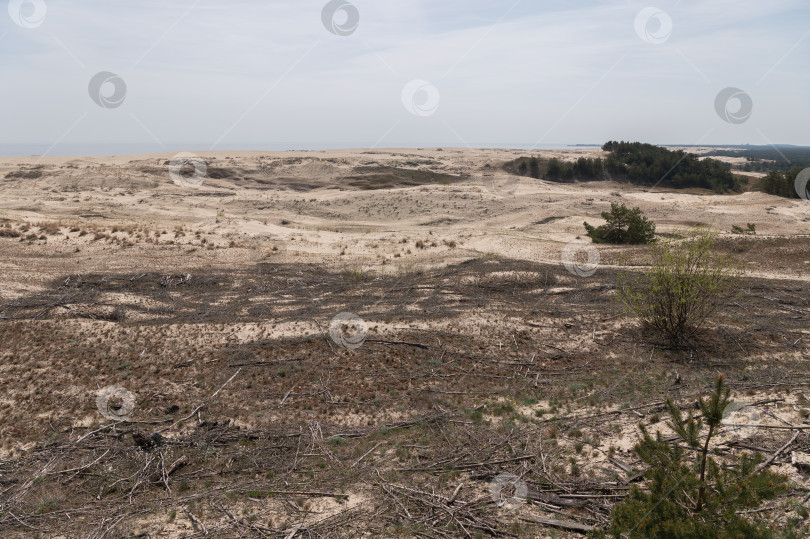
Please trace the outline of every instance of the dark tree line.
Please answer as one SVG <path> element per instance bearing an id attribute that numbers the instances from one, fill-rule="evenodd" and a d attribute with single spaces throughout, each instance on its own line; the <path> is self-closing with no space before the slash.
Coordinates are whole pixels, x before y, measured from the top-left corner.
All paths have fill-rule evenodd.
<path id="1" fill-rule="evenodd" d="M 700 159 L 695 155 L 637 142 L 620 142 L 612 141 L 605 144 L 602 149 L 609 154 L 605 159 L 581 157 L 575 161 L 565 161 L 555 158 L 545 160 L 534 157 L 524 157 L 508 163 L 504 167 L 507 171 L 524 176 L 560 181 L 590 181 L 607 180 L 628 181 L 643 185 L 658 185 L 676 188 L 706 188 L 721 192 L 740 190 L 739 180 L 735 178 L 727 164 L 713 159 Z"/>
<path id="2" fill-rule="evenodd" d="M 742 166 L 736 165 L 733 168 L 747 172 L 767 172 L 775 169 L 774 163 L 755 159 L 750 159 Z"/>
<path id="3" fill-rule="evenodd" d="M 770 194 L 788 198 L 800 198 L 796 188 L 796 179 L 798 175 L 803 169 L 799 166 L 785 172 L 777 171 L 772 171 L 760 181 L 759 189 L 764 192 Z M 810 190 L 810 184 L 804 188 Z"/>
<path id="4" fill-rule="evenodd" d="M 510 172 L 538 179 L 543 178 L 554 180 L 572 180 L 589 181 L 605 179 L 604 161 L 600 158 L 593 159 L 587 158 L 580 158 L 572 163 L 555 158 L 545 160 L 534 157 L 528 158 L 524 157 L 506 164 L 505 169 Z"/>
<path id="5" fill-rule="evenodd" d="M 597 180 L 605 178 L 604 161 L 600 158 L 594 159 L 581 157 L 573 162 L 567 162 L 554 158 L 549 161 L 547 175 L 548 179 L 583 180 Z"/>
<path id="6" fill-rule="evenodd" d="M 740 190 L 739 181 L 732 175 L 729 165 L 713 159 L 699 159 L 696 155 L 687 153 L 681 150 L 673 151 L 662 147 L 636 142 L 624 142 L 610 141 L 603 146 L 603 150 L 610 153 L 605 163 L 605 169 L 615 179 L 624 179 L 644 185 L 658 185 L 676 188 L 707 188 L 718 192 L 735 191 Z"/>
<path id="7" fill-rule="evenodd" d="M 747 171 L 767 172 L 772 170 L 787 172 L 796 167 L 805 168 L 810 167 L 810 148 L 806 147 L 790 146 L 767 147 L 755 146 L 747 148 L 715 150 L 705 155 L 711 156 L 742 157 L 747 159 L 746 163 L 738 168 Z"/>
<path id="8" fill-rule="evenodd" d="M 529 176 L 538 179 L 541 177 L 541 171 L 540 160 L 535 157 L 530 158 L 523 158 L 519 160 L 518 170 L 521 176 Z"/>

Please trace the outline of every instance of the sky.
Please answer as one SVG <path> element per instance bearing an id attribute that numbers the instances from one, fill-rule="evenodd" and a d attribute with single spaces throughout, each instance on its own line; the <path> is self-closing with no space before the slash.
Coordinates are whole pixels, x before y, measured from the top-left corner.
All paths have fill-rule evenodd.
<path id="1" fill-rule="evenodd" d="M 657 0 L 654 5 L 629 1 L 515 0 L 201 0 L 3 0 L 9 10 L 0 10 L 0 153 L 11 145 L 37 145 L 53 155 L 77 148 L 89 154 L 110 144 L 133 144 L 144 151 L 451 146 L 541 146 L 635 140 L 659 144 L 810 144 L 810 4 L 805 0 Z"/>

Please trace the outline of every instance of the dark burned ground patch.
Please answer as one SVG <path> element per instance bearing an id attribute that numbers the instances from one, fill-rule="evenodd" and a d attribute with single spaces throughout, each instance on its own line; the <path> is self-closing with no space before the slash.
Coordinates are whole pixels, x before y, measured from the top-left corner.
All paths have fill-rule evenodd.
<path id="1" fill-rule="evenodd" d="M 274 166 L 264 166 L 260 168 L 233 166 L 209 163 L 206 177 L 215 180 L 221 180 L 220 186 L 229 184 L 257 189 L 274 189 L 283 188 L 303 192 L 325 187 L 340 187 L 364 190 L 393 189 L 437 184 L 449 185 L 463 180 L 467 177 L 420 169 L 374 165 L 360 166 L 345 170 L 338 168 L 327 170 L 319 170 L 317 174 L 304 168 L 296 170 L 295 166 L 318 165 L 327 166 L 331 164 L 319 159 L 304 160 L 297 159 Z M 139 171 L 158 176 L 166 177 L 167 171 L 156 167 L 143 167 Z"/>
<path id="2" fill-rule="evenodd" d="M 746 271 L 765 271 L 778 269 L 780 274 L 806 275 L 810 270 L 810 236 L 773 237 L 763 236 L 724 236 L 717 239 L 713 248 L 713 254 L 727 256 Z M 644 266 L 649 264 L 648 246 L 609 246 L 600 246 L 601 263 L 612 265 L 631 266 Z M 670 234 L 665 237 L 660 235 L 664 240 L 677 240 L 682 238 L 683 234 Z"/>
<path id="3" fill-rule="evenodd" d="M 354 168 L 351 174 L 342 179 L 341 183 L 364 190 L 388 189 L 435 184 L 449 185 L 461 181 L 464 177 L 424 170 L 410 169 L 381 166 L 371 166 Z"/>
<path id="4" fill-rule="evenodd" d="M 36 179 L 40 178 L 44 175 L 45 167 L 44 165 L 36 165 L 38 166 L 22 167 L 18 169 L 10 172 L 5 175 L 5 179 Z"/>
<path id="5" fill-rule="evenodd" d="M 426 185 L 449 185 L 467 179 L 467 175 L 455 175 L 425 168 L 414 168 L 440 164 L 435 163 L 403 162 L 401 166 L 385 166 L 372 162 L 353 167 L 346 162 L 338 159 L 292 158 L 292 159 L 260 160 L 256 163 L 248 163 L 232 160 L 206 160 L 206 188 L 214 187 L 224 189 L 241 187 L 260 190 L 285 189 L 301 192 L 324 188 L 342 188 L 368 190 L 405 188 Z M 150 160 L 140 163 L 132 162 L 129 169 L 104 165 L 92 167 L 93 173 L 75 175 L 76 165 L 52 166 L 38 165 L 18 168 L 5 174 L 4 179 L 13 180 L 39 179 L 69 173 L 71 185 L 62 187 L 62 191 L 76 190 L 82 184 L 95 185 L 108 179 L 125 180 L 131 190 L 154 190 L 157 182 L 170 183 L 169 167 L 170 161 L 157 162 Z M 180 173 L 190 176 L 195 172 L 190 164 Z M 210 188 L 195 196 L 214 196 Z"/>
<path id="6" fill-rule="evenodd" d="M 271 318 L 278 322 L 302 320 L 333 315 L 337 309 L 348 310 L 383 321 L 389 321 L 409 310 L 419 313 L 419 317 L 439 320 L 461 316 L 469 307 L 488 308 L 528 306 L 541 302 L 547 288 L 562 280 L 572 281 L 569 275 L 559 268 L 522 261 L 494 261 L 473 260 L 429 273 L 422 271 L 393 276 L 378 276 L 328 270 L 319 264 L 261 264 L 240 272 L 217 273 L 198 268 L 192 268 L 170 275 L 147 272 L 121 275 L 99 274 L 71 275 L 55 279 L 50 290 L 14 301 L 3 306 L 4 318 L 9 319 L 84 318 L 123 320 L 127 314 L 152 323 L 226 323 L 259 321 Z M 108 314 L 113 310 L 119 311 L 114 319 Z"/>
<path id="7" fill-rule="evenodd" d="M 745 281 L 745 291 L 697 350 L 675 352 L 640 332 L 620 315 L 613 301 L 614 273 L 600 270 L 592 279 L 576 279 L 560 268 L 515 260 L 473 260 L 450 267 L 399 276 L 360 275 L 313 265 L 264 264 L 231 273 L 190 268 L 171 274 L 60 276 L 49 291 L 4 305 L 0 311 L 1 369 L 0 437 L 7 447 L 34 443 L 33 449 L 0 463 L 1 535 L 133 536 L 148 531 L 154 536 L 203 536 L 203 528 L 218 536 L 288 536 L 296 525 L 313 536 L 460 536 L 466 530 L 493 536 L 534 536 L 541 528 L 495 506 L 487 491 L 491 480 L 504 471 L 525 478 L 532 498 L 557 508 L 555 514 L 529 503 L 524 511 L 591 525 L 605 524 L 610 504 L 627 492 L 630 476 L 618 468 L 587 467 L 619 421 L 652 421 L 667 396 L 688 407 L 720 371 L 737 392 L 772 387 L 797 392 L 810 385 L 805 339 L 809 307 L 807 282 Z M 131 421 L 112 428 L 95 410 L 96 390 L 116 383 L 134 393 L 137 405 Z M 334 314 L 354 311 L 369 323 L 368 341 L 356 351 L 339 348 L 323 333 Z M 245 326 L 301 323 L 301 334 L 275 339 L 263 331 L 238 337 Z M 343 500 L 335 513 L 315 513 L 310 501 L 347 496 L 364 500 L 359 507 Z M 748 443 L 774 452 L 790 433 L 774 430 Z M 160 432 L 165 439 L 149 452 L 137 447 L 138 431 Z M 519 414 L 522 405 L 543 414 Z M 456 508 L 455 519 L 443 506 Z"/>
<path id="8" fill-rule="evenodd" d="M 793 268 L 805 274 L 810 273 L 810 236 L 794 236 L 790 237 L 775 237 L 771 238 L 743 237 L 734 238 L 728 237 L 719 239 L 716 245 L 717 252 L 723 253 L 734 257 L 744 263 L 755 263 L 764 268 Z"/>
<path id="9" fill-rule="evenodd" d="M 463 219 L 453 218 L 441 218 L 422 223 L 418 226 L 437 226 L 450 225 L 464 221 Z"/>
<path id="10" fill-rule="evenodd" d="M 551 223 L 556 221 L 565 219 L 565 217 L 561 216 L 551 216 L 535 222 L 532 224 L 537 225 L 543 225 Z"/>

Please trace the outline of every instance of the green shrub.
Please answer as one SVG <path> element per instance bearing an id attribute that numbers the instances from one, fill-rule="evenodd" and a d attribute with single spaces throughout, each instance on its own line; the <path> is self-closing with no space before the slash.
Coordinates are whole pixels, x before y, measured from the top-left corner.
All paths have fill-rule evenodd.
<path id="1" fill-rule="evenodd" d="M 731 233 L 739 235 L 756 235 L 756 228 L 755 224 L 748 223 L 745 228 L 736 225 L 732 225 Z"/>
<path id="2" fill-rule="evenodd" d="M 611 203 L 611 211 L 600 214 L 607 224 L 598 227 L 594 227 L 585 222 L 584 225 L 588 235 L 594 243 L 629 244 L 648 244 L 653 242 L 655 238 L 655 224 L 644 217 L 639 208 L 629 209 L 623 204 Z"/>
<path id="3" fill-rule="evenodd" d="M 660 333 L 678 347 L 696 336 L 697 331 L 705 327 L 711 317 L 727 305 L 737 294 L 740 272 L 732 261 L 726 257 L 712 254 L 712 250 L 717 234 L 694 228 L 682 241 L 672 240 L 655 244 L 651 250 L 651 267 L 642 275 L 620 274 L 617 280 L 617 296 L 627 312 L 637 318 L 644 328 Z"/>
<path id="4" fill-rule="evenodd" d="M 636 454 L 648 467 L 644 475 L 648 482 L 647 489 L 643 490 L 634 485 L 629 496 L 613 510 L 610 528 L 590 533 L 591 537 L 636 538 L 654 537 L 723 539 L 776 537 L 769 524 L 753 515 L 740 515 L 737 511 L 749 511 L 757 508 L 761 501 L 771 499 L 788 490 L 787 478 L 756 467 L 765 459 L 758 452 L 753 458 L 743 455 L 733 463 L 718 463 L 709 456 L 710 442 L 721 426 L 724 410 L 731 403 L 721 375 L 716 382 L 713 394 L 708 402 L 701 397 L 698 403 L 703 419 L 696 419 L 691 410 L 688 419 L 684 419 L 681 412 L 671 401 L 667 401 L 670 417 L 669 425 L 679 438 L 678 443 L 671 444 L 663 439 L 659 431 L 654 439 L 644 427 L 640 424 L 641 439 L 635 447 Z M 704 441 L 702 433 L 704 425 L 709 426 Z M 690 450 L 686 449 L 679 444 L 686 444 Z"/>

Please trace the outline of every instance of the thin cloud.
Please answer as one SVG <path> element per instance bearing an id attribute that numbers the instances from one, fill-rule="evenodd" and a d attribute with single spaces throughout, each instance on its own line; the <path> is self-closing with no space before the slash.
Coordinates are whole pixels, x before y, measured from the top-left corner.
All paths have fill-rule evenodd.
<path id="1" fill-rule="evenodd" d="M 63 143 L 132 142 L 198 143 L 202 149 L 220 138 L 261 96 L 267 95 L 222 141 L 223 145 L 316 146 L 458 144 L 459 136 L 470 143 L 534 143 L 554 126 L 547 139 L 551 143 L 601 142 L 605 138 L 635 138 L 661 143 L 689 142 L 715 127 L 706 143 L 759 142 L 758 128 L 780 143 L 810 144 L 806 129 L 792 118 L 809 116 L 810 106 L 801 94 L 808 77 L 810 38 L 794 46 L 805 32 L 810 6 L 796 0 L 742 4 L 721 0 L 700 3 L 667 1 L 659 4 L 673 19 L 673 34 L 661 46 L 643 42 L 636 34 L 632 22 L 643 5 L 629 2 L 526 2 L 355 0 L 362 17 L 358 30 L 344 38 L 327 32 L 321 22 L 322 1 L 199 1 L 166 3 L 150 0 L 135 3 L 51 0 L 45 24 L 35 29 L 21 29 L 9 22 L 0 57 L 6 83 L 0 89 L 0 105 L 7 128 L 0 142 L 53 143 L 85 110 L 88 115 Z M 750 91 L 756 107 L 750 121 L 741 127 L 724 124 L 713 111 L 714 96 L 727 85 Z M 124 105 L 114 111 L 97 108 L 87 96 L 87 81 L 100 70 L 114 72 L 126 81 L 128 92 Z M 402 106 L 400 91 L 412 79 L 430 80 L 441 92 L 441 104 L 433 116 L 417 119 Z"/>

